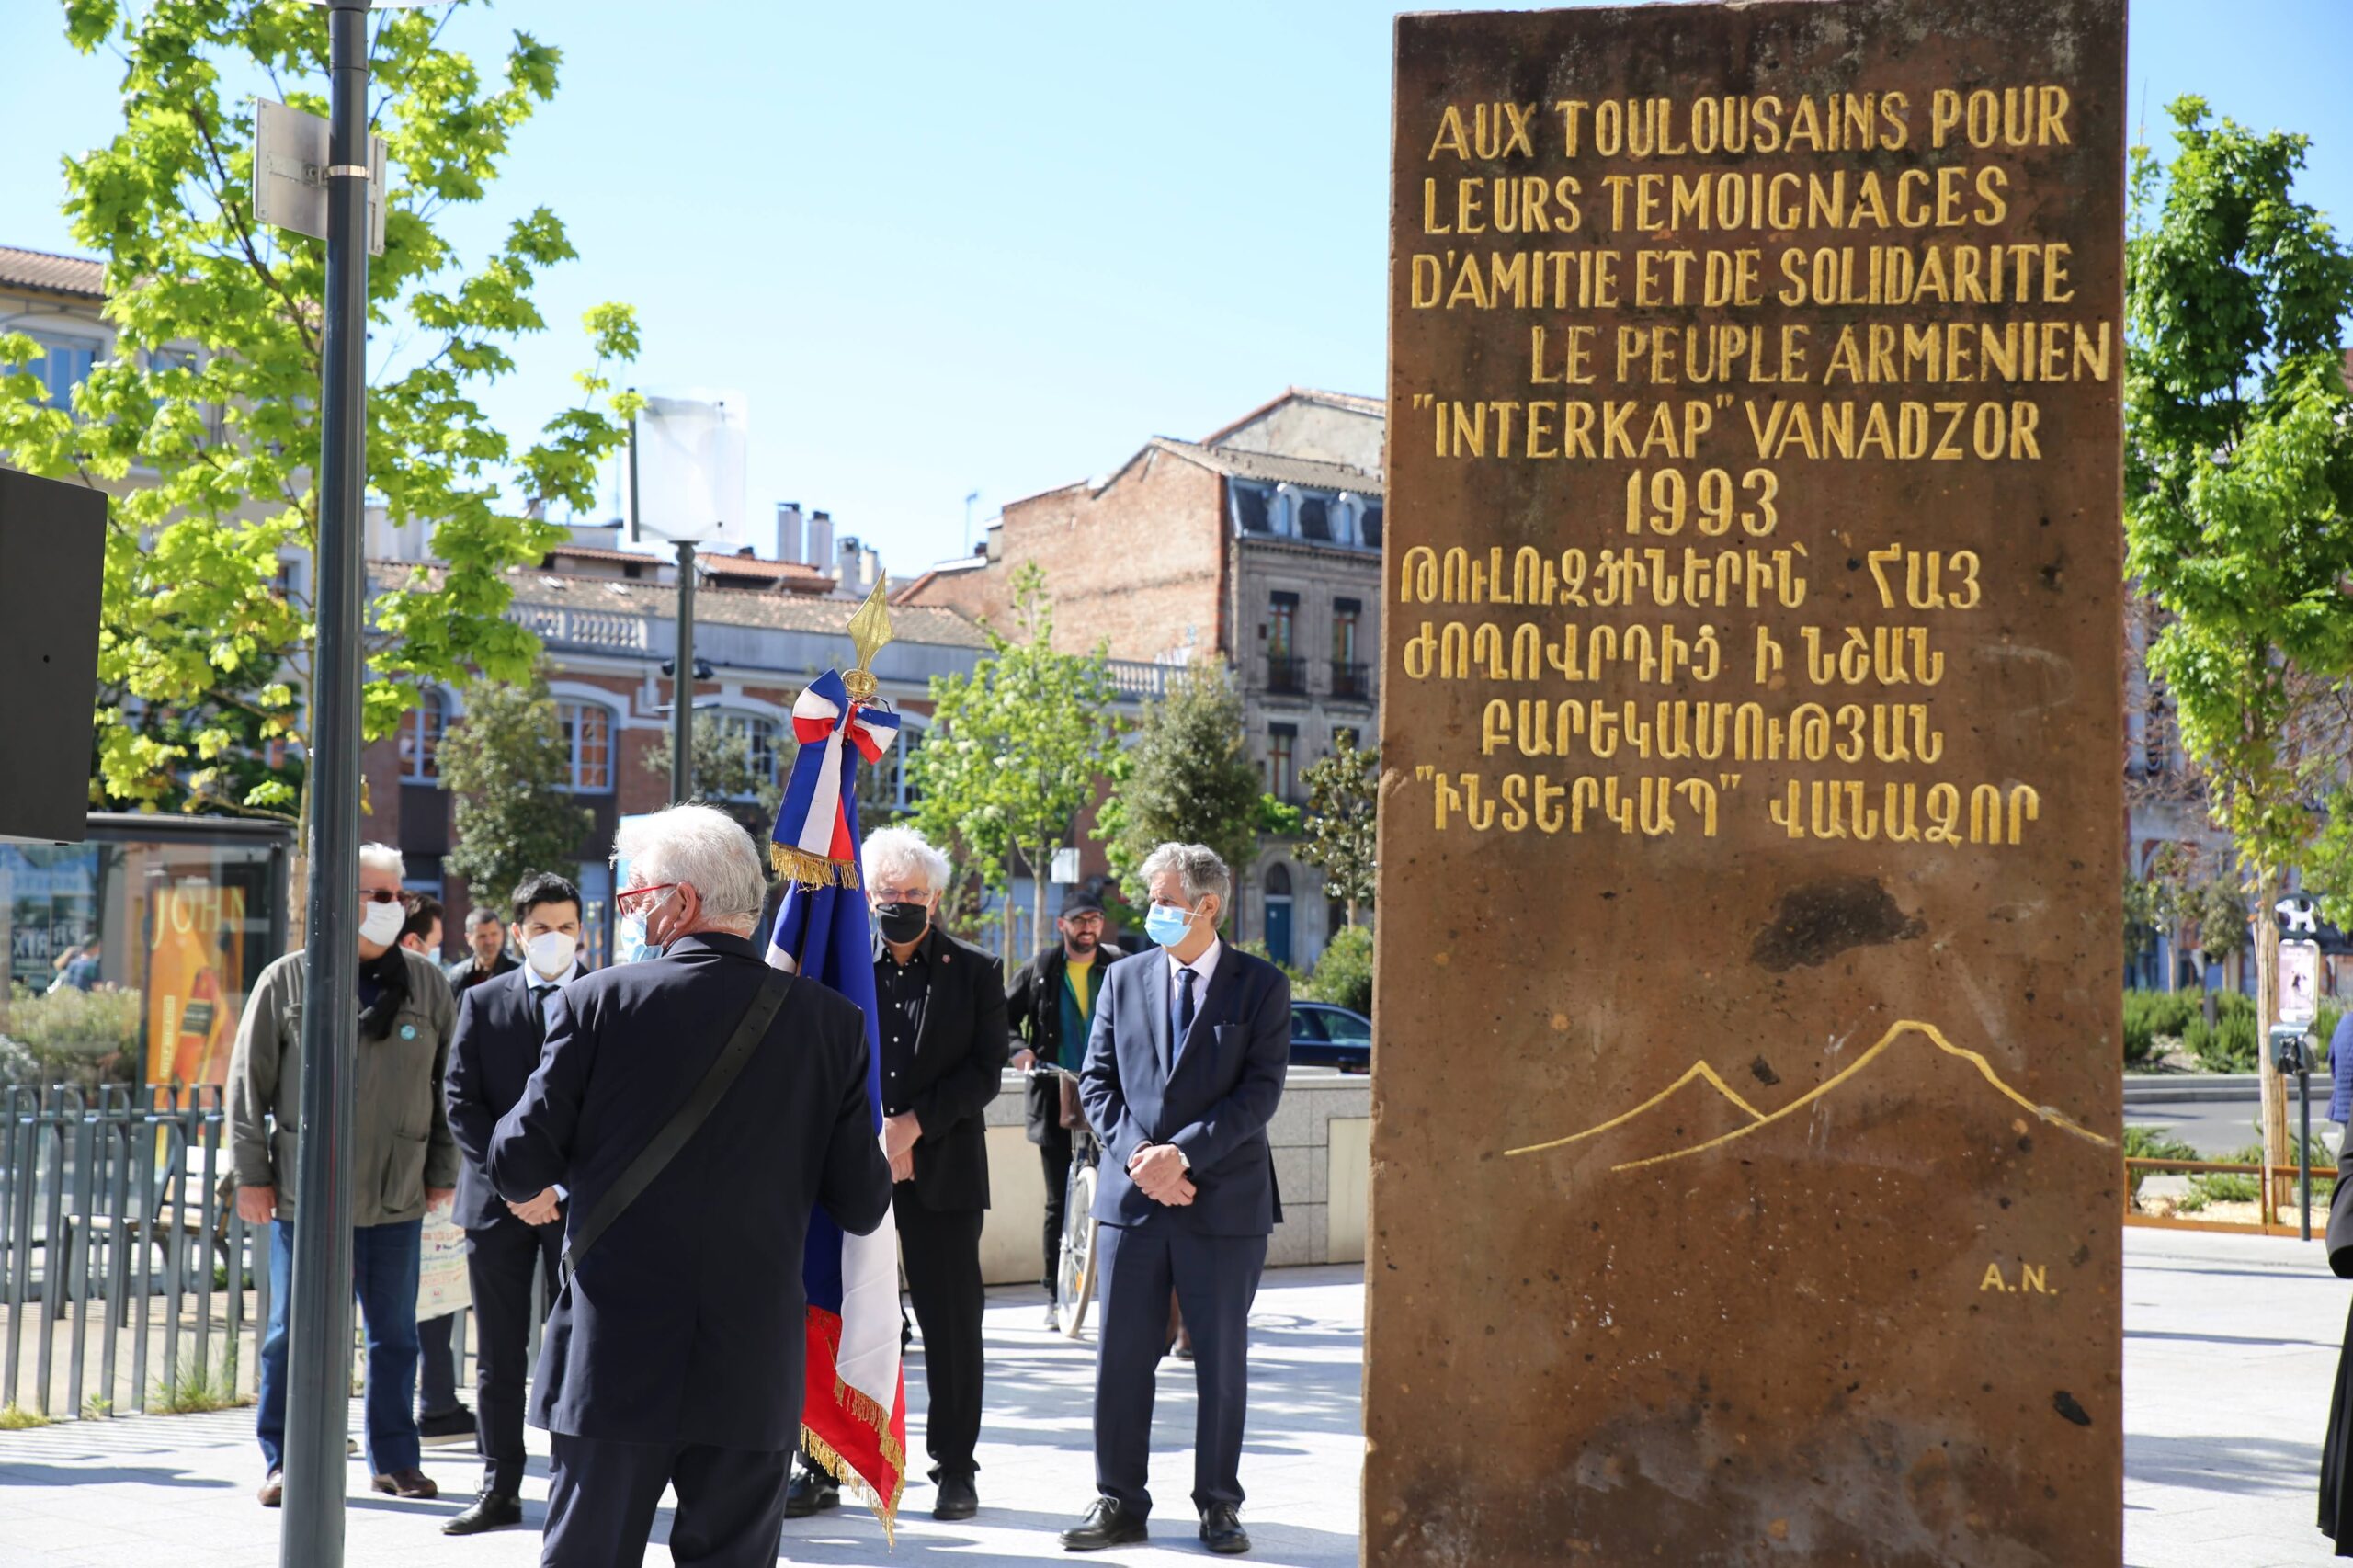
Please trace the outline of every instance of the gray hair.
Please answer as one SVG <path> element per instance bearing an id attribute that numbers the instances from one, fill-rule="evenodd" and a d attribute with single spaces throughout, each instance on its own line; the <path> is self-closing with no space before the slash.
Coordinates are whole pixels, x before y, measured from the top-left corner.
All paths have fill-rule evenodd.
<path id="1" fill-rule="evenodd" d="M 505 921 L 499 911 L 489 906 L 477 905 L 472 910 L 467 917 L 466 926 L 469 930 L 487 926 L 504 926 Z"/>
<path id="2" fill-rule="evenodd" d="M 1177 872 L 1188 904 L 1197 904 L 1204 896 L 1217 896 L 1222 912 L 1231 908 L 1232 878 L 1228 867 L 1217 853 L 1206 846 L 1163 842 L 1143 861 L 1140 873 L 1146 885 L 1165 872 Z"/>
<path id="3" fill-rule="evenodd" d="M 745 829 L 726 813 L 707 805 L 682 803 L 623 824 L 616 839 L 615 858 L 630 861 L 630 875 L 639 885 L 673 881 L 693 886 L 700 897 L 704 918 L 710 925 L 749 931 L 756 925 L 766 902 L 767 880 L 756 847 Z"/>
<path id="4" fill-rule="evenodd" d="M 405 878 L 404 859 L 400 850 L 393 846 L 375 842 L 368 842 L 360 846 L 358 856 L 358 864 L 362 867 L 389 872 L 396 878 Z"/>
<path id="5" fill-rule="evenodd" d="M 888 825 L 870 833 L 863 843 L 861 858 L 864 879 L 870 888 L 914 870 L 920 870 L 928 892 L 943 892 L 951 870 L 948 858 L 915 829 Z"/>

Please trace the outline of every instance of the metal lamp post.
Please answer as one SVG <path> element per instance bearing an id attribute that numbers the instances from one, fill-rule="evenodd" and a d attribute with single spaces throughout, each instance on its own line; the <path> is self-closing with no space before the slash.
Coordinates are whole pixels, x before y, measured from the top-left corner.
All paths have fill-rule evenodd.
<path id="1" fill-rule="evenodd" d="M 358 945 L 357 885 L 360 778 L 365 417 L 369 256 L 383 249 L 383 144 L 369 134 L 368 16 L 371 9 L 415 7 L 438 0 L 309 0 L 327 9 L 330 115 L 325 121 L 274 103 L 256 104 L 253 201 L 257 220 L 325 240 L 314 675 L 311 698 L 309 881 L 305 994 L 321 1004 L 303 1008 L 298 1166 L 290 1299 L 280 1560 L 283 1568 L 337 1568 L 342 1562 L 353 1280 L 352 1201 Z"/>

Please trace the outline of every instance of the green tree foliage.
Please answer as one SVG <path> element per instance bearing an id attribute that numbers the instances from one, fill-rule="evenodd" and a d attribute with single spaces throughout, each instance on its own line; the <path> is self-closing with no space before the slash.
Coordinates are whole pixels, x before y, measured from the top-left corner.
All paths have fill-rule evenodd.
<path id="1" fill-rule="evenodd" d="M 2170 105 L 2179 152 L 2169 167 L 2136 148 L 2131 174 L 2134 223 L 2127 246 L 2127 567 L 2171 618 L 2149 659 L 2177 701 L 2182 742 L 2205 776 L 2213 819 L 2231 835 L 2257 904 L 2258 1032 L 2276 1015 L 2274 926 L 2267 915 L 2286 870 L 2319 852 L 2325 817 L 2353 809 L 2345 769 L 2348 749 L 2347 679 L 2353 657 L 2353 401 L 2345 383 L 2341 323 L 2353 304 L 2353 260 L 2323 218 L 2290 191 L 2309 146 L 2305 137 L 2209 122 L 2204 101 L 2188 97 Z M 2285 1093 L 2266 1059 L 2265 1138 L 2276 1153 L 2286 1142 Z M 2322 886 L 2343 888 L 2342 875 L 2322 875 Z"/>
<path id="2" fill-rule="evenodd" d="M 524 683 L 480 680 L 469 690 L 466 712 L 445 734 L 438 753 L 441 783 L 454 794 L 454 843 L 443 864 L 478 890 L 476 902 L 501 905 L 526 874 L 538 869 L 571 873 L 595 817 L 562 788 L 570 778 L 570 756 L 543 674 L 535 671 Z"/>
<path id="3" fill-rule="evenodd" d="M 1112 870 L 1122 886 L 1140 887 L 1139 873 L 1143 859 L 1160 844 L 1170 841 L 1204 844 L 1222 857 L 1238 880 L 1246 875 L 1267 820 L 1261 774 L 1247 754 L 1242 697 L 1223 665 L 1199 660 L 1171 678 L 1162 698 L 1146 708 L 1134 743 L 1123 758 L 1097 828 Z"/>
<path id="4" fill-rule="evenodd" d="M 256 224 L 251 207 L 252 85 L 321 115 L 327 21 L 322 8 L 238 0 L 178 0 L 132 8 L 110 0 L 67 0 L 63 14 L 71 45 L 123 58 L 122 123 L 108 143 L 64 162 L 67 212 L 76 241 L 104 257 L 116 351 L 58 408 L 24 366 L 42 351 L 28 336 L 0 333 L 0 447 L 19 468 L 97 484 L 142 472 L 111 505 L 99 662 L 97 778 L 110 799 L 285 812 L 297 803 L 300 776 L 229 771 L 224 759 L 250 741 L 300 735 L 313 633 L 309 600 L 281 575 L 281 562 L 315 556 L 324 244 Z M 376 126 L 389 145 L 387 251 L 369 264 L 370 358 L 366 415 L 368 492 L 397 525 L 428 528 L 444 568 L 415 574 L 377 598 L 368 641 L 367 733 L 388 734 L 425 683 L 524 676 L 539 651 L 535 636 L 505 619 L 507 569 L 543 555 L 560 531 L 501 498 L 593 506 L 597 463 L 623 441 L 631 395 L 613 391 L 608 369 L 637 351 L 634 313 L 612 303 L 589 311 L 578 399 L 523 446 L 492 425 L 477 398 L 545 324 L 532 294 L 540 273 L 575 255 L 562 222 L 543 207 L 513 217 L 491 254 L 470 267 L 447 234 L 450 211 L 482 202 L 515 133 L 555 92 L 559 52 L 519 31 L 492 75 L 440 42 L 449 10 L 389 11 L 372 27 Z"/>
<path id="5" fill-rule="evenodd" d="M 1306 839 L 1298 849 L 1299 859 L 1323 871 L 1326 897 L 1345 903 L 1348 927 L 1358 926 L 1361 909 L 1373 903 L 1376 889 L 1377 812 L 1380 772 L 1378 749 L 1358 750 L 1352 734 L 1342 733 L 1331 753 L 1307 767 L 1302 775 L 1309 789 L 1305 820 Z"/>
<path id="6" fill-rule="evenodd" d="M 1306 999 L 1341 1006 L 1370 1017 L 1373 1009 L 1373 973 L 1374 946 L 1370 927 L 1352 925 L 1334 934 L 1320 955 L 1304 989 L 1300 994 Z"/>
<path id="7" fill-rule="evenodd" d="M 781 798 L 783 779 L 789 776 L 794 748 L 788 735 L 779 738 L 774 778 L 756 767 L 747 736 L 725 731 L 716 715 L 699 712 L 693 720 L 694 798 L 720 808 L 744 825 L 766 858 Z M 643 759 L 646 770 L 667 781 L 671 771 L 673 749 L 670 732 L 666 728 Z"/>
<path id="8" fill-rule="evenodd" d="M 970 676 L 935 676 L 929 686 L 935 707 L 931 726 L 909 763 L 919 799 L 913 824 L 962 869 L 999 892 L 1009 889 L 1017 856 L 1032 867 L 1034 932 L 1047 931 L 1046 875 L 1052 850 L 1065 842 L 1117 743 L 1117 725 L 1109 710 L 1114 693 L 1104 652 L 1074 656 L 1051 648 L 1052 614 L 1042 572 L 1032 563 L 1017 574 L 1013 585 L 1016 638 L 989 630 L 989 654 Z M 1022 958 L 1007 949 L 1008 964 Z"/>

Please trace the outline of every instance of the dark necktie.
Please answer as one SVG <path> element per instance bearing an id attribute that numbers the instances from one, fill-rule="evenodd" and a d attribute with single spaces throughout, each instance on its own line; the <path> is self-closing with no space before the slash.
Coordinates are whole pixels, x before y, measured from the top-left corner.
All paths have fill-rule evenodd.
<path id="1" fill-rule="evenodd" d="M 533 987 L 533 993 L 538 1004 L 537 1010 L 542 1040 L 547 1035 L 549 1004 L 557 987 L 551 985 Z"/>
<path id="2" fill-rule="evenodd" d="M 1193 989 L 1198 973 L 1188 968 L 1180 968 L 1178 972 L 1180 984 L 1177 1022 L 1177 1048 L 1181 1050 L 1194 1020 L 1196 1008 Z"/>

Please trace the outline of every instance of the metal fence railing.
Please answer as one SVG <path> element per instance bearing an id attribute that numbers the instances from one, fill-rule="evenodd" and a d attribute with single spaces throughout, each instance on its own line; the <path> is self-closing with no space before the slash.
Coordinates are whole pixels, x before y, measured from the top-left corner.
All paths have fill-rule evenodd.
<path id="1" fill-rule="evenodd" d="M 0 1403 L 51 1417 L 214 1407 L 250 1396 L 258 1372 L 258 1339 L 270 1308 L 267 1227 L 248 1227 L 220 1194 L 227 1164 L 221 1089 L 0 1087 Z"/>

